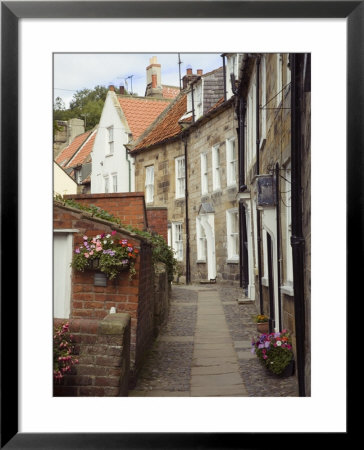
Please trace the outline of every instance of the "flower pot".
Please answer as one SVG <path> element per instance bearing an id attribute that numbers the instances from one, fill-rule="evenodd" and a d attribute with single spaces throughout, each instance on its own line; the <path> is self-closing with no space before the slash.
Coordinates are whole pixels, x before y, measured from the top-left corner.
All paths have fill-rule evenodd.
<path id="1" fill-rule="evenodd" d="M 268 334 L 269 332 L 269 322 L 260 322 L 262 323 L 257 323 L 257 331 L 263 334 Z"/>

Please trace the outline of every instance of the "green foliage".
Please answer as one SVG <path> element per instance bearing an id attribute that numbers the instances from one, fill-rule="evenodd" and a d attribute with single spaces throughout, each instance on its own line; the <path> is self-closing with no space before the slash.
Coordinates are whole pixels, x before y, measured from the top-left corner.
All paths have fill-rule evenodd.
<path id="1" fill-rule="evenodd" d="M 87 212 L 96 217 L 115 223 L 119 226 L 147 240 L 152 246 L 152 253 L 153 263 L 161 262 L 165 263 L 169 282 L 173 280 L 177 265 L 177 261 L 175 258 L 173 249 L 169 246 L 168 246 L 163 237 L 158 234 L 140 230 L 129 225 L 125 227 L 118 218 L 99 207 L 94 205 L 86 206 L 79 203 L 71 199 L 65 199 L 57 194 L 54 199 L 67 206 Z"/>
<path id="2" fill-rule="evenodd" d="M 78 364 L 78 360 L 74 356 L 74 347 L 72 342 L 73 338 L 69 333 L 69 325 L 70 324 L 66 323 L 54 328 L 53 347 L 53 376 L 54 382 L 59 382 L 63 379 L 64 375 L 71 372 L 73 365 Z"/>
<path id="3" fill-rule="evenodd" d="M 60 97 L 56 97 L 54 104 L 54 120 L 62 120 L 66 121 L 72 118 L 78 118 L 85 121 L 85 130 L 89 130 L 95 127 L 99 122 L 101 114 L 108 90 L 108 88 L 101 86 L 97 86 L 92 89 L 84 89 L 76 91 L 68 109 L 66 109 L 64 102 Z"/>

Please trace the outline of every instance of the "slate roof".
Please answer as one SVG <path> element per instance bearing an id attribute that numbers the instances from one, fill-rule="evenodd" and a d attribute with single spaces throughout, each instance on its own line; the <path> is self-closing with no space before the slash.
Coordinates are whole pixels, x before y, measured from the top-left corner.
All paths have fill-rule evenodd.
<path id="1" fill-rule="evenodd" d="M 122 96 L 118 96 L 118 100 L 125 116 L 132 134 L 133 140 L 137 139 L 154 121 L 167 107 L 170 104 L 171 100 L 167 99 L 155 99 L 142 97 Z"/>
<path id="2" fill-rule="evenodd" d="M 182 116 L 186 113 L 187 105 L 187 94 L 183 93 L 165 110 L 164 114 L 155 121 L 150 128 L 145 131 L 145 132 L 135 144 L 131 151 L 137 151 L 165 141 L 178 135 L 183 129 L 179 121 Z"/>
<path id="3" fill-rule="evenodd" d="M 61 167 L 65 168 L 70 160 L 76 153 L 84 143 L 90 135 L 92 131 L 88 131 L 75 137 L 73 141 L 65 148 L 61 151 L 61 153 L 57 156 L 56 161 Z"/>

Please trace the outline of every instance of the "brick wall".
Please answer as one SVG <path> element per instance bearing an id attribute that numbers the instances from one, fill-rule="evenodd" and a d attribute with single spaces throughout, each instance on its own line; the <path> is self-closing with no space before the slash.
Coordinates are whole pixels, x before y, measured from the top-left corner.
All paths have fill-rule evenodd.
<path id="1" fill-rule="evenodd" d="M 147 213 L 148 224 L 148 228 L 152 231 L 157 233 L 165 238 L 166 243 L 168 239 L 167 235 L 168 231 L 167 232 L 168 220 L 168 209 L 165 207 L 147 207 L 146 211 Z"/>
<path id="2" fill-rule="evenodd" d="M 165 264 L 161 263 L 158 263 L 155 268 L 154 289 L 154 323 L 153 321 L 154 336 L 158 335 L 161 328 L 168 318 L 169 309 L 170 301 L 170 292 L 171 286 L 168 280 L 168 276 Z"/>
<path id="3" fill-rule="evenodd" d="M 130 314 L 113 314 L 107 316 L 104 320 L 100 321 L 96 319 L 69 319 L 69 330 L 75 345 L 74 353 L 78 356 L 79 363 L 73 366 L 71 374 L 66 374 L 60 384 L 54 384 L 54 396 L 128 396 L 128 390 L 130 363 Z M 66 319 L 55 319 L 54 326 L 67 322 Z"/>
<path id="4" fill-rule="evenodd" d="M 143 230 L 148 227 L 148 223 L 143 192 L 134 192 L 130 193 L 89 194 L 67 195 L 63 197 L 66 199 L 72 199 L 81 204 L 88 206 L 92 205 L 99 207 L 118 218 L 124 226 L 131 225 L 138 229 Z"/>
<path id="5" fill-rule="evenodd" d="M 129 271 L 122 272 L 115 280 L 107 280 L 106 287 L 94 285 L 94 271 L 77 272 L 73 270 L 71 288 L 71 318 L 96 319 L 100 320 L 107 316 L 111 307 L 115 307 L 117 313 L 129 313 L 131 317 L 131 371 L 133 375 L 139 370 L 144 354 L 150 344 L 153 333 L 153 297 L 154 275 L 152 263 L 152 250 L 150 245 L 137 235 L 128 232 L 111 223 L 101 219 L 91 217 L 90 214 L 71 208 L 67 207 L 55 202 L 53 218 L 54 217 L 54 229 L 77 229 L 78 233 L 73 233 L 73 248 L 78 247 L 83 241 L 83 235 L 94 236 L 103 232 L 110 233 L 117 230 L 116 239 L 126 239 L 139 249 L 139 255 L 135 263 L 136 274 L 134 278 L 129 280 Z"/>

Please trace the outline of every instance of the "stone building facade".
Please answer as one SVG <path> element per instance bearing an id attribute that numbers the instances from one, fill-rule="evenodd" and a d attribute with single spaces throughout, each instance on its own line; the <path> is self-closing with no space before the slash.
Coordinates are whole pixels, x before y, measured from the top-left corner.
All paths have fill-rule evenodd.
<path id="1" fill-rule="evenodd" d="M 260 313 L 268 315 L 271 331 L 289 330 L 293 336 L 299 379 L 307 386 L 300 391 L 310 392 L 309 356 L 310 352 L 310 209 L 310 107 L 308 56 L 297 54 L 254 54 L 245 56 L 241 65 L 240 82 L 237 96 L 239 121 L 239 153 L 240 181 L 239 185 L 240 237 L 247 245 L 241 248 L 242 284 L 246 296 L 255 301 Z M 300 60 L 293 84 L 291 70 L 291 60 Z M 306 76 L 306 88 L 301 80 Z"/>

